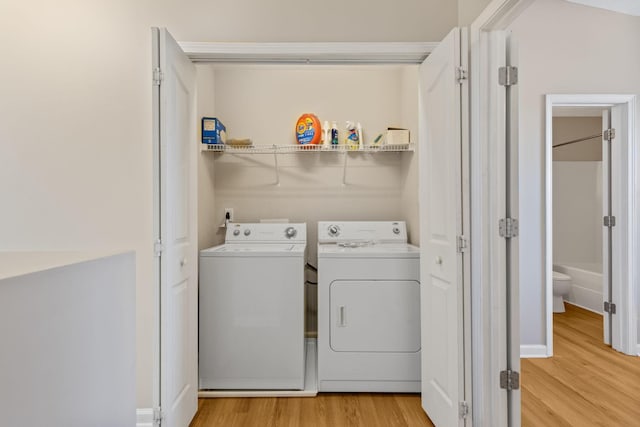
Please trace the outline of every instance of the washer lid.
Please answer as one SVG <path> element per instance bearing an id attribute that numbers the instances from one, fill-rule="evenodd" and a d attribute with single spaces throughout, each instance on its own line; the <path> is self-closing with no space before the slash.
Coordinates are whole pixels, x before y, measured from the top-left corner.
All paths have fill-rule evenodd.
<path id="1" fill-rule="evenodd" d="M 200 251 L 200 257 L 291 257 L 295 257 L 304 256 L 306 244 L 276 244 L 228 243 Z"/>
<path id="2" fill-rule="evenodd" d="M 369 244 L 357 246 L 355 245 L 333 244 L 318 244 L 318 257 L 321 258 L 420 258 L 420 248 L 413 245 L 404 243 L 400 244 L 385 243 L 379 244 Z"/>

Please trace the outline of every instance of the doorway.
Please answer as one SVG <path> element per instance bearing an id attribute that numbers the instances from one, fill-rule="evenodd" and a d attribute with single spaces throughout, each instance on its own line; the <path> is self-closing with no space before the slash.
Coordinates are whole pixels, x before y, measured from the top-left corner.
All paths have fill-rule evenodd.
<path id="1" fill-rule="evenodd" d="M 571 282 L 566 291 L 569 302 L 596 312 L 603 313 L 603 341 L 616 350 L 626 354 L 638 354 L 637 337 L 635 286 L 637 267 L 631 260 L 635 259 L 637 236 L 635 187 L 636 165 L 634 139 L 635 97 L 631 95 L 547 95 L 545 156 L 546 220 L 545 270 L 546 284 L 546 357 L 553 356 L 554 271 L 565 274 Z M 559 131 L 569 129 L 578 124 L 584 135 L 562 138 Z M 593 192 L 588 187 L 587 181 L 593 185 Z M 570 235 L 572 242 L 567 242 Z"/>

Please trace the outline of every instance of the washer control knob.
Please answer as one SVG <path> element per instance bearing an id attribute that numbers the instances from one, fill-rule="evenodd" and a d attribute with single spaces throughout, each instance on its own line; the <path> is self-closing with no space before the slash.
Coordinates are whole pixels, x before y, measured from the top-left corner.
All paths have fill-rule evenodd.
<path id="1" fill-rule="evenodd" d="M 400 234 L 400 228 L 396 226 L 397 227 L 393 227 L 393 233 L 397 235 Z"/>
<path id="2" fill-rule="evenodd" d="M 245 236 L 249 236 L 251 234 L 251 230 L 249 229 L 245 229 L 244 234 Z"/>
<path id="3" fill-rule="evenodd" d="M 236 236 L 238 236 L 240 234 L 240 230 L 237 229 L 233 231 L 233 235 Z"/>
<path id="4" fill-rule="evenodd" d="M 297 234 L 297 230 L 293 227 L 287 227 L 285 230 L 285 236 L 289 239 L 294 238 Z"/>
<path id="5" fill-rule="evenodd" d="M 337 237 L 340 233 L 340 228 L 336 225 L 330 225 L 328 228 L 328 232 L 331 237 Z"/>

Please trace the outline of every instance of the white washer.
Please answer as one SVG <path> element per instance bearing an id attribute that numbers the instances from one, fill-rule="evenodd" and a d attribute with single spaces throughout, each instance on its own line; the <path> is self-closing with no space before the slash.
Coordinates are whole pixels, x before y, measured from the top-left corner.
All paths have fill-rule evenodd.
<path id="1" fill-rule="evenodd" d="M 402 222 L 318 222 L 318 391 L 374 392 L 420 392 L 420 307 L 419 248 L 407 243 L 406 223 Z"/>
<path id="2" fill-rule="evenodd" d="M 306 241 L 306 223 L 275 224 L 245 223 L 228 225 L 225 244 L 200 251 L 199 326 L 199 365 L 200 389 L 247 390 L 304 390 L 305 338 L 304 310 L 305 306 L 304 277 Z"/>

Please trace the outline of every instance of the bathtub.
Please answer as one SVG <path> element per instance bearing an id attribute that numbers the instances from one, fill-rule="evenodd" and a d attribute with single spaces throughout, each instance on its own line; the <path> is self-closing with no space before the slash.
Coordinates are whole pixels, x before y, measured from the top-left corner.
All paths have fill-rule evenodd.
<path id="1" fill-rule="evenodd" d="M 596 263 L 586 263 L 570 262 L 572 263 L 553 264 L 553 270 L 570 276 L 572 280 L 572 287 L 568 296 L 565 301 L 598 313 L 602 314 L 603 302 L 603 283 L 602 264 Z"/>

